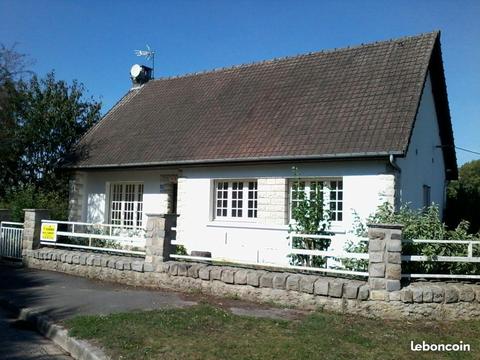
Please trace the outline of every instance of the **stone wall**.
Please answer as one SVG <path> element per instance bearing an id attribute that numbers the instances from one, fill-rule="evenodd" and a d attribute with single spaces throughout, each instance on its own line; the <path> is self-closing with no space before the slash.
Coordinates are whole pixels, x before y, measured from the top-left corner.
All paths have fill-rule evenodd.
<path id="1" fill-rule="evenodd" d="M 258 178 L 258 222 L 262 224 L 280 225 L 284 225 L 288 223 L 288 179 L 284 178 Z"/>
<path id="2" fill-rule="evenodd" d="M 27 266 L 40 269 L 58 271 L 74 275 L 144 287 L 170 289 L 179 291 L 198 292 L 216 296 L 233 296 L 252 301 L 263 302 L 273 302 L 281 305 L 312 310 L 321 309 L 329 311 L 373 317 L 397 319 L 451 319 L 480 319 L 480 285 L 457 283 L 414 283 L 398 291 L 386 292 L 386 296 L 380 302 L 371 298 L 368 285 L 361 281 L 312 275 L 227 266 L 222 266 L 199 263 L 169 261 L 159 265 L 155 271 L 140 258 L 43 248 L 36 250 L 28 250 L 25 259 Z"/>
<path id="3" fill-rule="evenodd" d="M 86 174 L 83 172 L 74 172 L 69 181 L 69 207 L 68 209 L 69 213 L 68 217 L 69 221 L 82 221 L 83 213 L 83 207 L 85 194 Z"/>

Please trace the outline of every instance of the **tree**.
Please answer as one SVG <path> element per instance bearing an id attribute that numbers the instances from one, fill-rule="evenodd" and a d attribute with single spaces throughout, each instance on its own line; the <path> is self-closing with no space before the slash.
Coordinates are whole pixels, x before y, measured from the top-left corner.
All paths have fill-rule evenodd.
<path id="1" fill-rule="evenodd" d="M 447 190 L 447 201 L 446 222 L 450 228 L 454 228 L 459 224 L 461 220 L 467 220 L 470 224 L 470 231 L 473 233 L 480 231 L 480 160 L 474 160 L 463 165 L 459 170 L 459 179 L 450 183 Z"/>
<path id="2" fill-rule="evenodd" d="M 17 114 L 20 108 L 20 94 L 19 85 L 23 78 L 32 74 L 26 68 L 31 63 L 25 55 L 17 52 L 14 45 L 10 48 L 0 44 L 0 145 L 0 185 L 0 199 L 4 196 L 7 190 L 17 182 L 17 177 L 21 152 L 21 144 L 17 141 L 19 128 L 16 119 Z"/>
<path id="3" fill-rule="evenodd" d="M 2 130 L 0 136 L 0 205 L 16 209 L 22 206 L 43 206 L 50 204 L 58 214 L 65 212 L 68 195 L 68 175 L 62 168 L 62 163 L 72 151 L 76 142 L 88 129 L 100 119 L 100 110 L 101 104 L 94 99 L 85 97 L 86 90 L 82 84 L 74 80 L 71 84 L 56 79 L 53 71 L 42 78 L 26 70 L 28 63 L 25 56 L 16 52 L 14 47 L 10 48 L 0 45 L 0 125 Z"/>
<path id="4" fill-rule="evenodd" d="M 19 137 L 23 147 L 21 166 L 21 174 L 22 182 L 26 184 L 33 184 L 45 190 L 66 190 L 66 173 L 59 170 L 62 162 L 72 151 L 75 144 L 82 135 L 94 124 L 100 119 L 100 103 L 92 99 L 84 99 L 84 86 L 75 81 L 70 85 L 63 81 L 55 79 L 55 72 L 49 72 L 43 80 L 34 75 L 28 83 L 21 83 L 21 101 L 22 105 L 17 120 L 20 126 Z"/>

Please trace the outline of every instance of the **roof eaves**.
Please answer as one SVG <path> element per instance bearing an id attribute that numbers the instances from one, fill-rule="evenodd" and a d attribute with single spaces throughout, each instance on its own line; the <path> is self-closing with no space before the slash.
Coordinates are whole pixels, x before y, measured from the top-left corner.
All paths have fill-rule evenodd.
<path id="1" fill-rule="evenodd" d="M 319 155 L 285 156 L 257 157 L 236 158 L 214 159 L 188 160 L 179 160 L 155 162 L 147 162 L 127 163 L 95 165 L 80 165 L 68 167 L 71 169 L 88 169 L 107 168 L 130 167 L 159 166 L 185 165 L 208 164 L 236 163 L 249 162 L 287 161 L 318 160 L 328 160 L 335 159 L 339 160 L 344 159 L 354 159 L 386 157 L 392 155 L 399 156 L 403 156 L 406 154 L 402 151 L 382 151 L 379 152 L 340 153 Z"/>

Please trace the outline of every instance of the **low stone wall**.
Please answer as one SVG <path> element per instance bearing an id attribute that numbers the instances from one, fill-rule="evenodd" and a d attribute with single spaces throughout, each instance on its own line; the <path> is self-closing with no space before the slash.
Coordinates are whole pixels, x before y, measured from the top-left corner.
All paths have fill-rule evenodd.
<path id="1" fill-rule="evenodd" d="M 39 269 L 57 271 L 95 279 L 122 283 L 130 285 L 190 292 L 199 292 L 216 296 L 236 297 L 247 300 L 262 302 L 273 302 L 281 305 L 313 310 L 319 309 L 350 314 L 357 314 L 369 317 L 420 319 L 467 319 L 480 318 L 480 286 L 471 284 L 416 282 L 398 291 L 382 293 L 385 297 L 373 299 L 366 282 L 328 277 L 215 265 L 199 263 L 169 261 L 161 264 L 155 269 L 141 258 L 44 248 L 27 251 L 24 261 L 27 266 Z"/>

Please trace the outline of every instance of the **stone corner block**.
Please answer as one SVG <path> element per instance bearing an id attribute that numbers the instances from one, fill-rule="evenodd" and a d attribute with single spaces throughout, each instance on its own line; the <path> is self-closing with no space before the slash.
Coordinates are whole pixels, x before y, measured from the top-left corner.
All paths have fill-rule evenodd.
<path id="1" fill-rule="evenodd" d="M 247 278 L 248 270 L 244 269 L 240 269 L 236 271 L 234 275 L 234 283 L 240 285 L 246 285 L 247 283 Z"/>
<path id="2" fill-rule="evenodd" d="M 285 273 L 276 273 L 273 278 L 273 288 L 278 289 L 286 289 L 286 282 L 289 276 L 289 274 Z"/>
<path id="3" fill-rule="evenodd" d="M 311 275 L 302 275 L 300 279 L 300 292 L 302 292 L 312 294 L 314 293 L 314 286 L 315 282 L 318 278 L 317 276 Z"/>
<path id="4" fill-rule="evenodd" d="M 251 286 L 258 287 L 260 286 L 260 279 L 263 274 L 267 272 L 260 270 L 249 270 L 247 274 L 247 284 Z"/>
<path id="5" fill-rule="evenodd" d="M 388 293 L 384 290 L 371 290 L 370 293 L 370 300 L 375 301 L 384 301 L 388 300 Z"/>
<path id="6" fill-rule="evenodd" d="M 314 286 L 314 293 L 315 295 L 328 296 L 330 283 L 329 284 L 329 279 L 324 277 L 320 277 L 315 281 Z"/>
<path id="7" fill-rule="evenodd" d="M 273 288 L 273 281 L 275 274 L 276 273 L 269 272 L 265 272 L 260 278 L 260 287 L 267 288 Z"/>
<path id="8" fill-rule="evenodd" d="M 287 279 L 286 282 L 286 290 L 295 291 L 299 291 L 300 287 L 300 275 L 296 274 L 290 274 Z"/>
<path id="9" fill-rule="evenodd" d="M 235 270 L 231 269 L 224 269 L 222 272 L 221 277 L 221 281 L 228 284 L 233 284 L 234 282 L 234 280 Z"/>

